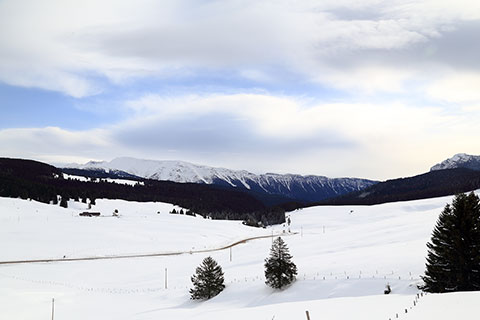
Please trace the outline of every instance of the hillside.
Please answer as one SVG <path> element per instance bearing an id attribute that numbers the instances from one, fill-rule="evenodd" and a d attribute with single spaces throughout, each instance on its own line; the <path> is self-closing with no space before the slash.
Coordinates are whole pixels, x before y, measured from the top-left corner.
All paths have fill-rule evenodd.
<path id="1" fill-rule="evenodd" d="M 282 291 L 272 290 L 264 285 L 263 264 L 270 251 L 271 240 L 267 238 L 241 244 L 229 250 L 189 254 L 190 250 L 218 248 L 249 237 L 282 233 L 282 228 L 278 226 L 262 229 L 246 227 L 235 221 L 215 221 L 192 217 L 166 214 L 173 206 L 160 203 L 142 203 L 99 199 L 93 209 L 103 213 L 99 218 L 78 217 L 83 204 L 70 201 L 68 209 L 25 200 L 0 198 L 1 224 L 0 242 L 10 244 L 0 254 L 0 261 L 22 259 L 103 256 L 124 254 L 186 251 L 186 254 L 147 258 L 25 264 L 0 264 L 1 297 L 0 319 L 50 319 L 52 298 L 55 298 L 55 319 L 114 319 L 118 320 L 189 319 L 196 320 L 227 319 L 305 319 L 305 310 L 309 311 L 311 319 L 347 320 L 351 319 L 370 320 L 403 319 L 423 320 L 428 319 L 442 320 L 474 318 L 478 308 L 479 293 L 432 294 L 415 299 L 419 292 L 416 288 L 424 269 L 427 242 L 439 213 L 452 197 L 440 198 L 370 206 L 316 207 L 291 212 L 292 234 L 283 235 L 299 271 L 296 283 Z M 210 301 L 193 301 L 189 299 L 190 277 L 204 257 L 209 255 L 216 259 L 225 271 L 226 289 Z M 387 282 L 393 287 L 391 295 L 383 295 Z M 120 218 L 111 216 L 114 209 L 119 209 Z"/>
<path id="2" fill-rule="evenodd" d="M 474 170 L 480 170 L 480 156 L 470 155 L 463 153 L 459 153 L 450 158 L 443 161 L 433 166 L 430 170 L 431 171 L 448 169 L 463 168 Z"/>
<path id="3" fill-rule="evenodd" d="M 376 183 L 376 181 L 356 178 L 328 178 L 323 176 L 287 174 L 279 174 L 269 173 L 257 175 L 244 170 L 234 170 L 204 166 L 181 161 L 165 161 L 147 160 L 124 157 L 116 158 L 109 162 L 104 161 L 98 162 L 89 162 L 83 165 L 72 164 L 62 170 L 69 172 L 74 169 L 82 169 L 91 172 L 86 174 L 93 174 L 97 172 L 103 174 L 112 172 L 117 175 L 131 175 L 152 180 L 171 181 L 185 183 L 189 182 L 193 183 L 210 184 L 228 187 L 233 187 L 245 191 L 251 191 L 259 195 L 273 195 L 280 196 L 301 202 L 309 202 L 318 201 L 329 198 L 360 190 Z"/>
<path id="4" fill-rule="evenodd" d="M 466 192 L 480 188 L 480 171 L 461 168 L 454 169 L 436 170 L 423 174 L 411 177 L 388 180 L 377 184 L 360 191 L 352 193 L 322 202 L 323 205 L 344 205 L 349 204 L 364 205 L 368 205 L 400 201 L 422 199 L 452 195 L 463 192 Z"/>
<path id="5" fill-rule="evenodd" d="M 83 200 L 87 198 L 91 200 L 99 198 L 118 199 L 133 201 L 157 201 L 175 204 L 199 214 L 217 219 L 234 219 L 239 220 L 250 219 L 256 221 L 261 221 L 265 224 L 284 222 L 284 209 L 277 207 L 269 207 L 253 196 L 236 190 L 232 188 L 219 187 L 202 184 L 190 183 L 178 183 L 167 181 L 145 180 L 140 184 L 131 185 L 114 183 L 103 180 L 95 182 L 70 179 L 64 179 L 61 171 L 55 167 L 39 162 L 28 160 L 0 158 L 0 196 L 28 198 L 40 201 L 45 203 L 56 202 L 57 194 L 66 199 Z"/>

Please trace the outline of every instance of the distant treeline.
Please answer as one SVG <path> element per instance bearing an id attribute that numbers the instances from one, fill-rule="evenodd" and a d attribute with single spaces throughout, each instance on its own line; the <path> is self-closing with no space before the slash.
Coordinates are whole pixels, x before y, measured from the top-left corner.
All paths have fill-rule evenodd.
<path id="1" fill-rule="evenodd" d="M 291 206 L 289 204 L 273 206 L 268 206 L 250 194 L 230 189 L 208 185 L 191 183 L 178 183 L 166 181 L 143 180 L 143 184 L 137 184 L 133 186 L 106 182 L 107 181 L 93 182 L 85 182 L 64 178 L 61 170 L 50 165 L 35 161 L 18 159 L 0 158 L 0 196 L 9 197 L 18 197 L 24 199 L 31 199 L 46 203 L 57 203 L 57 194 L 64 199 L 119 199 L 142 202 L 151 201 L 171 203 L 190 210 L 198 214 L 216 219 L 247 220 L 256 223 L 261 222 L 265 225 L 283 223 L 285 219 L 285 208 Z"/>
<path id="2" fill-rule="evenodd" d="M 450 169 L 433 171 L 412 177 L 389 180 L 377 184 L 357 192 L 350 193 L 346 195 L 313 204 L 314 205 L 370 205 L 400 201 L 414 200 L 438 197 L 457 194 L 474 190 L 480 188 L 480 171 L 462 168 Z"/>
<path id="3" fill-rule="evenodd" d="M 261 202 L 267 207 L 273 207 L 280 206 L 285 208 L 290 206 L 294 203 L 296 207 L 304 205 L 298 200 L 290 198 L 286 196 L 277 194 L 270 194 L 264 190 L 263 191 L 255 190 L 239 187 L 232 187 L 232 185 L 228 184 L 223 181 L 223 183 L 217 183 L 209 184 L 210 186 L 219 189 L 239 191 L 248 194 Z M 144 181 L 146 179 L 118 170 L 107 170 L 99 168 L 92 169 L 62 168 L 62 172 L 71 175 L 81 176 L 93 178 L 99 178 L 104 179 L 108 178 L 115 179 L 127 179 L 139 181 Z M 207 183 L 199 183 L 203 185 Z M 158 181 L 157 179 L 152 181 Z"/>

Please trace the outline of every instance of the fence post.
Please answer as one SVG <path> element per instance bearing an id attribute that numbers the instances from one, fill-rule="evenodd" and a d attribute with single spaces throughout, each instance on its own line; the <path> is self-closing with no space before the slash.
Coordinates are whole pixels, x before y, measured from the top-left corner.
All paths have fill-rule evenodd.
<path id="1" fill-rule="evenodd" d="M 54 298 L 52 298 L 52 318 L 50 319 L 54 320 Z"/>
<path id="2" fill-rule="evenodd" d="M 164 280 L 165 284 L 165 289 L 167 289 L 167 268 L 165 268 L 165 282 Z"/>

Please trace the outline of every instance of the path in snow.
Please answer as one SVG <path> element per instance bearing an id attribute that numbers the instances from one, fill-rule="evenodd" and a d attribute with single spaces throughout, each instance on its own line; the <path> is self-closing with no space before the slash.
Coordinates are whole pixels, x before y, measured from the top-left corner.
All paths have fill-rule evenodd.
<path id="1" fill-rule="evenodd" d="M 294 232 L 292 233 L 282 233 L 274 235 L 268 235 L 252 237 L 240 240 L 228 245 L 222 247 L 209 249 L 197 250 L 170 252 L 159 253 L 145 254 L 123 255 L 100 256 L 94 257 L 73 258 L 51 259 L 18 260 L 14 261 L 0 261 L 0 265 L 13 264 L 36 263 L 79 261 L 99 260 L 112 259 L 140 258 L 150 257 L 167 256 L 172 256 L 186 254 L 194 254 L 210 252 L 225 250 L 250 241 L 255 240 L 266 238 L 270 238 L 274 237 L 292 235 L 298 234 L 298 232 Z"/>

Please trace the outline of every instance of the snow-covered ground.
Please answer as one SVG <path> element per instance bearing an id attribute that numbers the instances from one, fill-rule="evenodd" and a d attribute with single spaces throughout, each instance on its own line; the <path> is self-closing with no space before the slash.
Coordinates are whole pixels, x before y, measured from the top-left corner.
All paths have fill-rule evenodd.
<path id="1" fill-rule="evenodd" d="M 139 203 L 116 200 L 98 200 L 92 211 L 101 211 L 102 217 L 79 217 L 78 213 L 85 210 L 86 204 L 69 202 L 69 209 L 17 199 L 0 198 L 0 261 L 51 258 L 71 258 L 128 254 L 188 252 L 182 255 L 124 259 L 0 265 L 0 319 L 51 319 L 51 299 L 55 297 L 55 319 L 274 319 L 306 319 L 305 311 L 309 311 L 311 319 L 385 319 L 430 319 L 471 318 L 478 313 L 479 293 L 461 293 L 423 296 L 414 304 L 418 292 L 416 288 L 424 269 L 427 242 L 440 212 L 452 197 L 369 206 L 315 207 L 290 213 L 292 233 L 284 236 L 299 272 L 297 282 L 281 292 L 271 289 L 264 284 L 263 264 L 270 251 L 271 239 L 257 239 L 225 250 L 191 255 L 188 251 L 221 247 L 245 238 L 283 233 L 283 226 L 264 229 L 246 227 L 237 221 L 214 221 L 196 217 L 168 214 L 174 205 L 158 203 Z M 220 263 L 225 273 L 226 289 L 211 301 L 199 302 L 189 300 L 190 277 L 207 254 Z M 387 282 L 393 287 L 391 295 L 383 295 Z M 121 217 L 111 215 L 116 208 Z"/>
<path id="2" fill-rule="evenodd" d="M 135 185 L 139 184 L 140 185 L 144 185 L 144 182 L 140 181 L 124 179 L 101 178 L 97 178 L 91 179 L 87 177 L 83 176 L 72 175 L 63 173 L 63 178 L 65 179 L 69 179 L 76 180 L 84 182 L 91 181 L 96 182 L 105 181 L 111 183 L 121 184 L 128 185 Z"/>

